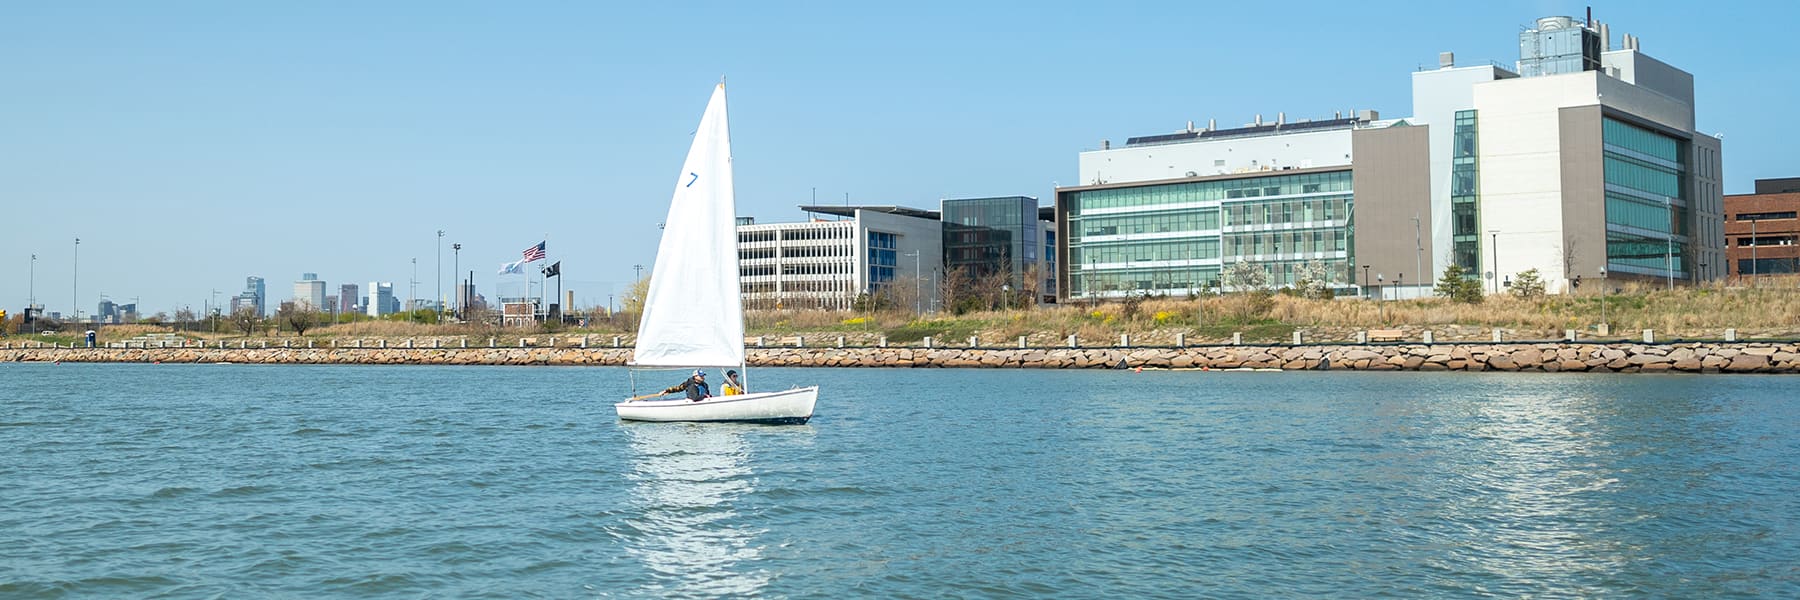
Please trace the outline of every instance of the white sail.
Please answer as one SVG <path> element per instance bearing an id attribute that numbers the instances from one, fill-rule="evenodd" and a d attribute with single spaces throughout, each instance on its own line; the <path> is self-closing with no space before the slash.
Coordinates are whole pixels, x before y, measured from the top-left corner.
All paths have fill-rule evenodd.
<path id="1" fill-rule="evenodd" d="M 724 83 L 715 87 L 676 184 L 645 301 L 633 359 L 635 365 L 675 367 L 738 366 L 744 363 L 743 327 L 739 276 L 734 189 Z"/>

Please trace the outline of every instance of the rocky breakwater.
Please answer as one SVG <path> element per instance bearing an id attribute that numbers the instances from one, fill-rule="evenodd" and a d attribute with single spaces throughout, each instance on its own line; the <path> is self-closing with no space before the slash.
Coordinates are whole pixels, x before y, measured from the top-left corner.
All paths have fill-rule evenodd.
<path id="1" fill-rule="evenodd" d="M 942 368 L 1030 368 L 1075 369 L 1114 368 L 1222 369 L 1253 368 L 1295 370 L 1317 369 L 1457 371 L 1765 373 L 1800 373 L 1800 344 L 1768 342 L 1697 342 L 1664 344 L 1578 343 L 1422 344 L 1096 348 L 751 348 L 747 360 L 754 366 Z M 618 366 L 630 359 L 629 348 L 403 348 L 369 349 L 324 348 L 212 349 L 182 348 L 120 349 L 32 349 L 0 349 L 0 362 L 128 362 L 153 363 L 523 365 Z"/>

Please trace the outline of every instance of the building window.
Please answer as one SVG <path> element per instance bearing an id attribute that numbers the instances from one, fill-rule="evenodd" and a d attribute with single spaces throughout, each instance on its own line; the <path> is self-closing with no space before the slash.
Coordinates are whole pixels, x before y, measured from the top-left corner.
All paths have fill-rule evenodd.
<path id="1" fill-rule="evenodd" d="M 1477 112 L 1473 110 L 1457 111 L 1454 118 L 1451 184 L 1452 235 L 1452 257 L 1455 263 L 1463 268 L 1467 276 L 1478 277 L 1481 272 L 1480 256 L 1479 179 L 1478 156 Z"/>
<path id="2" fill-rule="evenodd" d="M 897 261 L 897 234 L 869 230 L 867 252 L 869 264 L 868 275 L 868 292 L 873 293 L 880 292 L 885 285 L 894 280 Z"/>

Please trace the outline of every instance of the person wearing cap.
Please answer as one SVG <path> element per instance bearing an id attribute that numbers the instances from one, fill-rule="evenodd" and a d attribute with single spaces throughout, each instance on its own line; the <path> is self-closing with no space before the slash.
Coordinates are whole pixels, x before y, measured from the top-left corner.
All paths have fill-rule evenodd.
<path id="1" fill-rule="evenodd" d="M 662 394 L 670 394 L 685 392 L 687 398 L 692 401 L 699 401 L 711 396 L 709 387 L 705 380 L 705 373 L 700 370 L 695 370 L 690 377 L 679 384 L 663 390 Z"/>
<path id="2" fill-rule="evenodd" d="M 738 378 L 736 370 L 727 370 L 725 373 L 725 380 L 722 385 L 723 389 L 723 395 L 727 396 L 738 395 L 745 393 L 744 386 Z"/>

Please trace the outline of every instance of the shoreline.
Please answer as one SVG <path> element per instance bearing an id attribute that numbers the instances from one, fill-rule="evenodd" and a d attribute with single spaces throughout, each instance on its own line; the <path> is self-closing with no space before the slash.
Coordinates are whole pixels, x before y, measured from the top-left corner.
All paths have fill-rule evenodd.
<path id="1" fill-rule="evenodd" d="M 757 367 L 1013 368 L 1036 369 L 1266 369 L 1301 370 L 1599 372 L 1764 373 L 1800 373 L 1800 342 L 1678 342 L 1672 343 L 1520 342 L 1516 343 L 1414 343 L 1087 348 L 1051 347 L 1023 348 L 933 348 L 899 347 L 748 348 L 747 363 Z M 626 366 L 631 348 L 186 348 L 52 348 L 0 349 L 0 362 L 483 365 Z"/>

